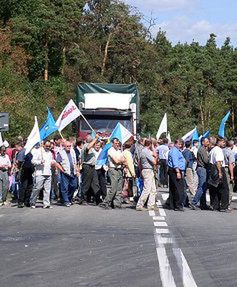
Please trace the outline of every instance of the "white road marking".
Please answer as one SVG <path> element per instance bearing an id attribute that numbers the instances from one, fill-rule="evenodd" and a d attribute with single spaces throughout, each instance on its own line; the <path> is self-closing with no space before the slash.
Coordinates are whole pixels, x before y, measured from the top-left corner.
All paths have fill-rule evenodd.
<path id="1" fill-rule="evenodd" d="M 167 244 L 171 244 L 175 242 L 174 241 L 171 237 L 163 237 L 162 235 L 158 234 L 156 234 L 155 237 L 158 247 L 159 246 Z"/>
<path id="2" fill-rule="evenodd" d="M 155 212 L 151 210 L 149 210 L 149 216 L 155 217 L 153 216 L 155 216 Z"/>
<path id="3" fill-rule="evenodd" d="M 165 220 L 165 217 L 161 216 L 154 216 L 153 219 L 153 221 Z"/>
<path id="4" fill-rule="evenodd" d="M 169 196 L 169 194 L 165 193 L 163 195 L 162 193 L 162 198 L 165 202 L 168 198 Z"/>
<path id="5" fill-rule="evenodd" d="M 160 229 L 156 228 L 156 233 L 159 234 L 168 234 L 171 232 L 167 229 Z"/>
<path id="6" fill-rule="evenodd" d="M 0 214 L 0 218 L 4 216 L 3 214 Z"/>
<path id="7" fill-rule="evenodd" d="M 182 274 L 183 285 L 184 287 L 188 287 L 192 286 L 193 287 L 197 287 L 196 283 L 194 279 L 190 268 L 182 251 L 180 248 L 173 248 L 173 251 L 177 261 L 178 265 L 181 270 Z"/>
<path id="8" fill-rule="evenodd" d="M 167 223 L 165 222 L 154 221 L 154 226 L 159 227 L 168 227 Z"/>
<path id="9" fill-rule="evenodd" d="M 159 208 L 159 212 L 160 216 L 161 216 L 165 217 L 166 215 L 166 213 L 163 208 L 160 200 L 157 201 L 157 205 Z"/>
<path id="10" fill-rule="evenodd" d="M 164 247 L 158 247 L 156 248 L 157 254 L 160 270 L 160 275 L 163 287 L 176 287 L 176 286 L 172 273 L 166 251 Z"/>

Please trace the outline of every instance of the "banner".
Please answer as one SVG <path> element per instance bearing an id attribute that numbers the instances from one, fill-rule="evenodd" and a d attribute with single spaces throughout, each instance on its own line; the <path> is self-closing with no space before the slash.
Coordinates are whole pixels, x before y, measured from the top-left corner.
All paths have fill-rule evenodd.
<path id="1" fill-rule="evenodd" d="M 56 122 L 56 127 L 57 127 L 59 131 L 61 131 L 69 124 L 74 120 L 81 115 L 81 113 L 80 111 L 72 99 L 71 99 L 60 115 Z"/>

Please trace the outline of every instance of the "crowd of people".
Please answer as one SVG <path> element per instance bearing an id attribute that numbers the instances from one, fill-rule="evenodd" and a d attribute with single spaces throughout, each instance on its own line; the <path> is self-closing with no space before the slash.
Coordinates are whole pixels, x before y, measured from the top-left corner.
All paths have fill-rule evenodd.
<path id="1" fill-rule="evenodd" d="M 169 188 L 169 196 L 164 206 L 177 211 L 184 211 L 184 207 L 205 210 L 216 210 L 222 212 L 230 212 L 235 182 L 235 164 L 237 152 L 237 141 L 212 137 L 194 141 L 185 141 L 178 139 L 172 144 L 165 138 L 158 140 L 148 138 L 130 139 L 123 146 L 117 138 L 112 139 L 112 144 L 108 152 L 107 164 L 99 165 L 97 160 L 106 142 L 97 134 L 93 139 L 92 135 L 87 135 L 85 141 L 72 137 L 64 139 L 57 135 L 51 140 L 47 140 L 35 146 L 29 153 L 25 154 L 25 142 L 20 136 L 11 146 L 1 145 L 0 150 L 0 206 L 12 206 L 16 201 L 18 208 L 29 207 L 33 209 L 37 207 L 50 208 L 55 204 L 69 207 L 73 204 L 84 205 L 95 205 L 105 209 L 120 209 L 127 205 L 134 207 L 137 211 L 158 210 L 156 203 L 157 199 L 157 192 L 161 187 Z M 206 193 L 209 189 L 210 199 L 210 204 L 207 204 Z"/>

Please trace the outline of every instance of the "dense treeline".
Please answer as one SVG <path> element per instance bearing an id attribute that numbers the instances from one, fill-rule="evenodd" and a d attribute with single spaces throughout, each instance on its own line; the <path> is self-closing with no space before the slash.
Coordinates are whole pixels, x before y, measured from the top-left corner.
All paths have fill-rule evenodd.
<path id="1" fill-rule="evenodd" d="M 216 133 L 221 119 L 228 109 L 234 110 L 236 105 L 237 87 L 237 50 L 232 47 L 228 37 L 221 48 L 217 47 L 215 34 L 211 34 L 204 47 L 196 42 L 189 44 L 178 44 L 173 47 L 162 30 L 153 39 L 148 28 L 143 25 L 141 16 L 137 11 L 120 1 L 104 0 L 0 0 L 0 110 L 11 112 L 11 130 L 8 136 L 13 137 L 19 134 L 27 135 L 33 124 L 33 116 L 37 114 L 40 124 L 46 118 L 46 106 L 51 107 L 56 118 L 70 97 L 73 98 L 75 84 L 81 82 L 138 83 L 141 93 L 141 120 L 143 133 L 155 134 L 165 111 L 168 112 L 169 129 L 172 137 L 182 135 L 197 125 L 201 132 L 210 128 L 212 133 Z M 234 135 L 234 116 L 228 125 L 228 135 Z"/>

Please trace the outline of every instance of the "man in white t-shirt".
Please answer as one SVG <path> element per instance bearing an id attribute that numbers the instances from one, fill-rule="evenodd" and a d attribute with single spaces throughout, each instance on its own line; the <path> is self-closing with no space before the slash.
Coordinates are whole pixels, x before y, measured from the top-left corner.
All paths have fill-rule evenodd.
<path id="1" fill-rule="evenodd" d="M 209 181 L 210 187 L 209 189 L 211 202 L 210 203 L 212 207 L 214 210 L 218 210 L 222 212 L 226 212 L 228 211 L 229 199 L 229 191 L 226 173 L 225 170 L 225 163 L 223 149 L 225 146 L 225 139 L 223 138 L 218 138 L 217 141 L 216 145 L 210 152 L 210 174 Z"/>
<path id="2" fill-rule="evenodd" d="M 121 208 L 122 191 L 123 175 L 123 170 L 122 166 L 126 161 L 122 154 L 121 150 L 120 149 L 121 144 L 117 138 L 112 139 L 112 147 L 109 149 L 108 154 L 108 163 L 109 169 L 108 173 L 111 181 L 111 189 L 108 191 L 106 196 L 104 200 L 99 206 L 103 208 L 108 209 L 113 205 L 114 208 Z"/>

